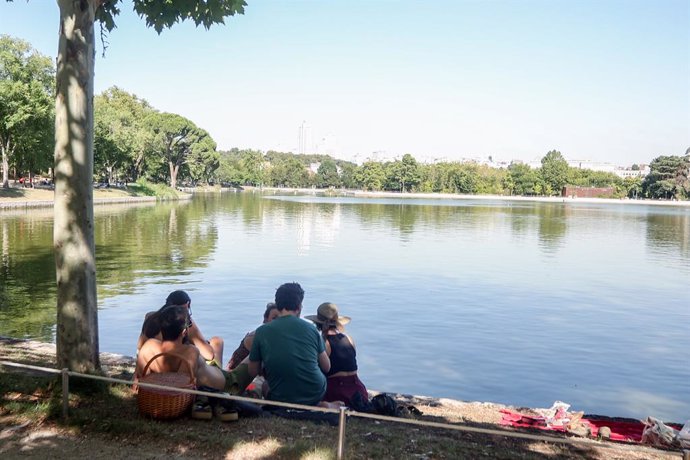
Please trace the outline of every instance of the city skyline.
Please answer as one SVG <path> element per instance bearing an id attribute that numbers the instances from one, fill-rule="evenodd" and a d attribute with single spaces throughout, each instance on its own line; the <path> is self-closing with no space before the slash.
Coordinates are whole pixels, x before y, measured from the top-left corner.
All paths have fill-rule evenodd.
<path id="1" fill-rule="evenodd" d="M 688 3 L 683 0 L 642 1 L 586 0 L 578 3 L 531 0 L 524 2 L 429 1 L 421 8 L 416 2 L 358 1 L 343 3 L 248 1 L 246 14 L 226 19 L 226 26 L 215 26 L 207 31 L 183 22 L 158 35 L 131 11 L 131 2 L 124 1 L 103 57 L 103 45 L 97 37 L 96 94 L 114 85 L 149 101 L 157 110 L 178 113 L 210 132 L 221 150 L 246 149 L 306 152 L 308 135 L 314 148 L 339 159 L 360 161 L 380 151 L 391 159 L 409 153 L 421 161 L 489 157 L 530 162 L 555 149 L 567 158 L 606 162 L 622 166 L 650 162 L 659 155 L 682 155 L 690 144 L 690 61 L 687 44 L 690 40 Z M 54 58 L 57 50 L 58 9 L 55 2 L 0 2 L 0 32 L 26 40 L 40 52 Z"/>

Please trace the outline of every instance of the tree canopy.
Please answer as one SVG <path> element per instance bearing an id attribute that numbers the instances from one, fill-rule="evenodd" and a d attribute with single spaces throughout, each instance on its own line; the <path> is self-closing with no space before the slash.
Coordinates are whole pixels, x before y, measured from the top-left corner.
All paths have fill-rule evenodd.
<path id="1" fill-rule="evenodd" d="M 36 168 L 46 166 L 45 153 L 49 152 L 53 137 L 54 98 L 55 74 L 51 59 L 35 51 L 28 42 L 0 34 L 0 149 L 2 156 L 2 183 L 5 188 L 9 187 L 8 176 L 9 167 L 11 163 L 30 171 Z"/>
<path id="2" fill-rule="evenodd" d="M 542 158 L 541 162 L 542 166 L 541 171 L 543 180 L 546 188 L 544 191 L 546 195 L 556 194 L 560 194 L 563 187 L 567 182 L 567 175 L 569 167 L 567 162 L 559 151 L 555 150 L 551 150 Z"/>
<path id="3" fill-rule="evenodd" d="M 650 172 L 646 177 L 642 185 L 645 192 L 650 198 L 665 199 L 686 199 L 690 197 L 690 153 L 683 156 L 660 156 L 654 159 L 650 164 Z"/>

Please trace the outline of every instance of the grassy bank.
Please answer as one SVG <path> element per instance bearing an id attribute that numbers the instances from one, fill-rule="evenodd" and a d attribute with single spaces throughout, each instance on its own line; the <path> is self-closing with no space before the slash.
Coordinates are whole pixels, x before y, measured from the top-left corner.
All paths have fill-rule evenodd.
<path id="1" fill-rule="evenodd" d="M 140 181 L 136 183 L 128 184 L 126 188 L 94 188 L 93 194 L 95 203 L 147 199 L 158 200 L 166 200 L 185 199 L 191 196 L 173 189 L 163 184 L 156 184 L 145 181 Z M 7 189 L 0 188 L 0 206 L 9 207 L 43 205 L 47 205 L 53 202 L 54 196 L 54 190 L 46 188 L 33 188 L 11 187 Z"/>
<path id="2" fill-rule="evenodd" d="M 0 372 L 0 452 L 4 458 L 26 457 L 75 458 L 98 456 L 117 458 L 272 458 L 334 459 L 339 430 L 329 425 L 271 417 L 241 418 L 238 422 L 199 421 L 185 418 L 171 422 L 152 421 L 138 416 L 135 397 L 126 385 L 92 386 L 71 378 L 70 417 L 64 422 L 60 416 L 59 385 L 55 377 L 17 371 L 3 366 Z M 349 417 L 347 423 L 345 452 L 348 459 L 389 458 L 430 459 L 443 458 L 513 458 L 664 459 L 677 458 L 678 454 L 633 446 L 587 441 L 579 446 L 415 426 L 392 422 L 381 422 Z M 500 418 L 498 405 L 420 398 L 414 402 L 423 413 L 422 420 L 509 431 L 496 424 Z M 55 368 L 53 345 L 0 339 L 0 356 L 5 360 Z M 104 353 L 102 359 L 109 375 L 128 379 L 131 375 L 131 362 Z"/>

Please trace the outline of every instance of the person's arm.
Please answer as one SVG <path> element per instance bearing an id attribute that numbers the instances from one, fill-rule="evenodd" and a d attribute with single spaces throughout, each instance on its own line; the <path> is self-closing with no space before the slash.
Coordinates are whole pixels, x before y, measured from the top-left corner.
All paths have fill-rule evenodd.
<path id="1" fill-rule="evenodd" d="M 243 340 L 244 345 L 247 350 L 251 350 L 252 348 L 253 343 L 254 339 L 254 332 L 252 332 L 247 334 Z"/>
<path id="2" fill-rule="evenodd" d="M 262 362 L 260 361 L 255 361 L 249 360 L 248 363 L 248 370 L 249 376 L 253 379 L 258 375 L 261 369 L 261 366 Z"/>
<path id="3" fill-rule="evenodd" d="M 215 358 L 215 354 L 213 349 L 209 343 L 204 337 L 196 323 L 192 321 L 192 324 L 189 328 L 187 332 L 190 341 L 200 352 L 202 357 L 207 361 L 213 360 Z"/>
<path id="4" fill-rule="evenodd" d="M 254 334 L 252 340 L 252 345 L 248 358 L 248 369 L 249 375 L 252 379 L 256 377 L 260 372 L 262 368 L 262 355 L 260 343 L 260 339 L 258 337 L 260 333 L 258 329 Z"/>
<path id="5" fill-rule="evenodd" d="M 331 365 L 329 357 L 326 352 L 325 350 L 318 354 L 318 360 L 319 366 L 322 372 L 325 374 L 329 372 Z"/>
<path id="6" fill-rule="evenodd" d="M 142 330 L 138 339 L 137 347 L 137 351 L 138 351 L 142 348 L 144 344 L 149 338 L 145 333 L 145 331 L 147 324 L 147 320 L 155 313 L 153 312 L 148 312 L 145 316 L 144 322 L 142 326 Z"/>

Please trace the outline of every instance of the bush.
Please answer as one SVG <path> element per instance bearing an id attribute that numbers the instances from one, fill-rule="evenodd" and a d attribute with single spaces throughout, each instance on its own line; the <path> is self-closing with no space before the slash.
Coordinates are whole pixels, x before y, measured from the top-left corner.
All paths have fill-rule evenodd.
<path id="1" fill-rule="evenodd" d="M 153 196 L 162 199 L 174 199 L 179 197 L 177 191 L 164 184 L 149 183 L 146 179 L 141 178 L 135 183 L 130 185 L 130 188 L 134 190 L 138 195 Z"/>

